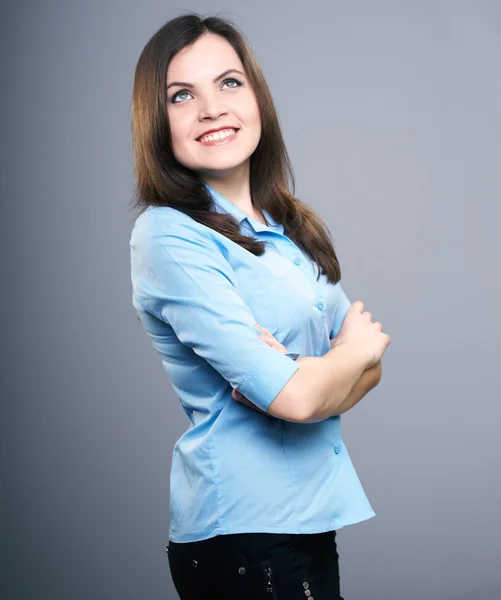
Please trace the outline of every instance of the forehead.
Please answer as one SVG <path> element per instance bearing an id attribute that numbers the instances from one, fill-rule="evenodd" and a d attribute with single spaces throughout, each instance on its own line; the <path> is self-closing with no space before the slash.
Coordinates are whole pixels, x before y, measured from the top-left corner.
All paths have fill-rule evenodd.
<path id="1" fill-rule="evenodd" d="M 231 68 L 237 68 L 244 72 L 242 63 L 231 44 L 221 36 L 213 34 L 204 34 L 192 45 L 184 48 L 175 55 L 169 65 L 167 72 L 167 83 L 176 80 L 181 80 L 194 83 L 208 78 L 212 79 L 224 71 Z"/>

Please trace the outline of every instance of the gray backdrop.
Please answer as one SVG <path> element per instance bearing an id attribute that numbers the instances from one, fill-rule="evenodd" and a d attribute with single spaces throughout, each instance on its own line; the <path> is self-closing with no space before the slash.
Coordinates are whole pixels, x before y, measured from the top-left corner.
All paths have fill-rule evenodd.
<path id="1" fill-rule="evenodd" d="M 499 262 L 501 123 L 501 2 L 495 1 L 390 2 L 313 0 L 300 4 L 282 1 L 133 2 L 56 0 L 2 3 L 1 189 L 2 339 L 1 431 L 2 589 L 5 600 L 175 599 L 167 562 L 169 471 L 173 443 L 189 423 L 132 306 L 128 246 L 133 217 L 130 107 L 134 67 L 145 43 L 163 22 L 187 9 L 232 18 L 249 39 L 272 89 L 297 180 L 296 194 L 318 211 L 331 229 L 343 270 L 343 287 L 352 301 L 360 298 L 392 337 L 379 386 L 343 418 L 344 438 L 377 517 L 339 531 L 342 589 L 347 600 L 499 600 L 501 596 L 501 491 L 499 366 L 501 355 Z"/>

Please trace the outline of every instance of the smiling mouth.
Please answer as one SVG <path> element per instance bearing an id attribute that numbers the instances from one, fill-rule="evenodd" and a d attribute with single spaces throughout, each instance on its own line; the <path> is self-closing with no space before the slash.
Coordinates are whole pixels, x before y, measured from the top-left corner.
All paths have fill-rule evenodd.
<path id="1" fill-rule="evenodd" d="M 239 130 L 240 129 L 234 128 L 230 128 L 211 133 L 200 137 L 197 141 L 205 145 L 218 145 L 234 139 Z"/>

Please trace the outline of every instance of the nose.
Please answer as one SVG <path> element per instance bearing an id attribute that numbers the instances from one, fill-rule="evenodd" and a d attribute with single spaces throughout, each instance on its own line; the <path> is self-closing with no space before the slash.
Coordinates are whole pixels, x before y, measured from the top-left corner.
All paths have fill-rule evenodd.
<path id="1" fill-rule="evenodd" d="M 217 96 L 218 95 L 209 95 L 211 96 L 206 96 L 204 100 L 202 101 L 199 113 L 199 120 L 203 121 L 206 120 L 214 120 L 221 116 L 226 114 L 227 110 L 226 108 Z"/>

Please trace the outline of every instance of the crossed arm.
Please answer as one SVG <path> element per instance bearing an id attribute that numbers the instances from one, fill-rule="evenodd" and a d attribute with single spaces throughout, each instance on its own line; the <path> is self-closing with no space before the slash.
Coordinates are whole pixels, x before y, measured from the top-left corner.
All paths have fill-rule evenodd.
<path id="1" fill-rule="evenodd" d="M 364 372 L 340 406 L 339 415 L 354 407 L 366 394 L 378 384 L 381 378 L 382 370 L 381 360 L 379 362 L 364 371 Z"/>
<path id="2" fill-rule="evenodd" d="M 340 405 L 339 414 L 346 412 L 354 406 L 372 389 L 379 383 L 382 373 L 382 365 L 380 360 L 378 363 L 365 370 L 348 395 Z M 237 399 L 240 402 L 267 416 L 271 416 L 270 414 L 260 409 L 245 397 L 239 395 Z M 334 339 L 330 339 L 331 349 L 334 345 Z"/>

